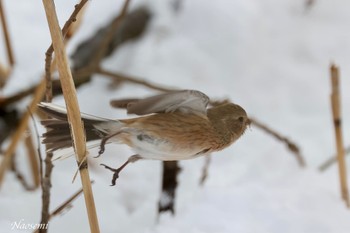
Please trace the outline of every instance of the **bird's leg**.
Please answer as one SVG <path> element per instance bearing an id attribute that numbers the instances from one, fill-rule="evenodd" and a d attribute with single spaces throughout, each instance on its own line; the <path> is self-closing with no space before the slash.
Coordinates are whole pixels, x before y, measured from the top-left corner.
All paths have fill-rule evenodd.
<path id="1" fill-rule="evenodd" d="M 142 159 L 142 157 L 137 154 L 128 158 L 128 160 L 118 168 L 112 168 L 104 164 L 99 164 L 107 169 L 113 172 L 114 172 L 112 180 L 112 182 L 111 186 L 114 186 L 119 176 L 119 173 L 125 168 L 127 164 L 132 163 L 140 159 Z"/>
<path id="2" fill-rule="evenodd" d="M 117 135 L 121 133 L 121 131 L 119 131 L 113 134 L 109 135 L 108 135 L 102 138 L 100 145 L 100 149 L 97 156 L 93 157 L 95 158 L 98 158 L 99 157 L 103 154 L 105 150 L 105 146 L 108 140 Z"/>

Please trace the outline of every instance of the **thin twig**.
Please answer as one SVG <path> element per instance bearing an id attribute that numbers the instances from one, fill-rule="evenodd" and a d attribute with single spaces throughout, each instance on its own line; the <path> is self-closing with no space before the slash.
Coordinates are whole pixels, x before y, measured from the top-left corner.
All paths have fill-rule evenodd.
<path id="1" fill-rule="evenodd" d="M 9 63 L 11 67 L 14 65 L 15 61 L 13 53 L 13 51 L 10 38 L 6 19 L 3 5 L 2 0 L 0 0 L 0 17 L 2 25 L 4 35 L 5 39 L 7 55 Z"/>
<path id="2" fill-rule="evenodd" d="M 40 224 L 47 224 L 49 220 L 49 215 L 50 215 L 49 211 L 51 195 L 51 188 L 52 186 L 51 181 L 51 177 L 52 171 L 54 166 L 52 162 L 53 153 L 47 151 L 46 156 L 44 161 L 45 167 L 45 171 L 41 180 L 42 180 L 41 184 L 42 188 L 42 204 L 41 217 Z M 49 229 L 45 228 L 43 228 L 38 231 L 41 233 L 45 233 Z"/>
<path id="3" fill-rule="evenodd" d="M 83 191 L 82 187 L 80 190 L 79 190 L 75 193 L 68 199 L 59 206 L 53 211 L 52 212 L 50 215 L 50 220 L 54 217 L 61 213 L 64 209 L 68 209 L 67 208 Z M 89 183 L 94 184 L 94 182 L 93 180 Z"/>
<path id="4" fill-rule="evenodd" d="M 334 125 L 336 145 L 339 173 L 339 177 L 341 189 L 341 195 L 346 204 L 349 209 L 350 207 L 350 203 L 348 190 L 346 165 L 344 151 L 342 131 L 341 111 L 339 83 L 340 82 L 339 77 L 339 70 L 336 65 L 332 64 L 330 67 L 331 79 L 332 90 L 330 98 L 331 98 L 332 110 Z"/>
<path id="5" fill-rule="evenodd" d="M 287 138 L 281 135 L 267 126 L 260 122 L 255 119 L 250 118 L 251 123 L 262 130 L 274 137 L 278 140 L 286 144 L 288 148 L 295 156 L 298 162 L 301 167 L 305 167 L 306 166 L 305 161 L 302 155 L 301 155 L 299 147 L 293 142 L 292 142 Z"/>
<path id="6" fill-rule="evenodd" d="M 80 27 L 82 22 L 86 7 L 85 3 L 89 2 L 86 0 L 85 1 L 81 1 L 79 4 L 75 5 L 75 9 L 71 16 L 66 23 L 62 29 L 65 41 L 66 42 L 71 38 L 73 37 L 76 32 Z M 70 26 L 66 25 L 69 23 L 67 22 L 71 22 L 68 24 L 72 24 Z M 67 26 L 67 32 L 65 31 L 66 29 Z"/>
<path id="7" fill-rule="evenodd" d="M 39 165 L 40 181 L 42 192 L 42 201 L 41 220 L 40 224 L 47 224 L 41 226 L 47 226 L 40 229 L 38 229 L 34 232 L 47 232 L 48 228 L 48 224 L 50 217 L 51 216 L 47 213 L 49 212 L 50 201 L 51 179 L 51 175 L 53 167 L 52 160 L 53 154 L 51 153 L 46 153 L 46 155 L 45 162 L 49 161 L 49 164 L 46 164 L 45 169 L 45 175 L 46 177 L 48 173 L 48 178 L 44 177 L 43 170 L 44 170 L 43 165 L 44 167 L 41 151 L 40 144 L 41 146 L 40 139 L 40 138 L 36 122 L 32 114 L 31 115 L 31 119 L 32 117 L 33 124 L 37 138 L 38 145 L 37 149 L 37 153 L 39 158 Z"/>
<path id="8" fill-rule="evenodd" d="M 11 159 L 11 170 L 15 175 L 17 179 L 27 191 L 31 191 L 35 190 L 36 187 L 34 186 L 29 185 L 25 178 L 24 177 L 24 176 L 17 168 L 15 161 L 15 157 L 13 156 Z"/>
<path id="9" fill-rule="evenodd" d="M 49 220 L 50 220 L 56 216 L 62 213 L 63 211 L 72 207 L 72 204 L 71 204 L 83 191 L 82 187 L 80 190 L 79 190 L 75 193 L 73 195 L 60 205 L 53 211 L 49 214 Z M 39 229 L 38 229 L 33 233 L 38 233 L 39 231 Z M 95 181 L 91 181 L 91 184 L 95 183 L 93 182 Z"/>
<path id="10" fill-rule="evenodd" d="M 27 152 L 29 158 L 30 168 L 31 166 L 32 177 L 34 182 L 35 188 L 39 187 L 41 178 L 40 176 L 39 167 L 37 156 L 37 152 L 34 146 L 33 138 L 32 137 L 32 133 L 30 129 L 28 127 L 28 134 L 26 134 L 24 141 Z"/>
<path id="11" fill-rule="evenodd" d="M 45 60 L 45 68 L 46 88 L 46 100 L 47 102 L 51 102 L 52 98 L 52 80 L 51 75 L 52 71 L 52 67 L 51 66 L 56 62 L 52 62 L 52 55 L 54 51 L 53 45 L 51 44 L 47 50 L 45 54 L 46 55 Z M 75 8 L 73 12 L 63 27 L 62 30 L 63 38 L 69 32 L 69 28 L 70 28 L 73 22 L 75 22 L 79 13 L 87 2 L 89 1 L 87 0 L 81 0 L 80 4 L 75 5 Z M 69 38 L 71 37 L 70 35 Z"/>
<path id="12" fill-rule="evenodd" d="M 209 167 L 211 160 L 211 155 L 209 154 L 207 155 L 205 155 L 205 161 L 204 165 L 202 169 L 202 175 L 200 179 L 200 185 L 203 186 L 207 178 L 209 173 L 208 170 L 209 172 Z"/>
<path id="13" fill-rule="evenodd" d="M 52 0 L 43 0 L 43 2 L 49 26 L 50 32 L 57 61 L 58 72 L 60 77 L 63 93 L 67 108 L 68 119 L 72 135 L 76 158 L 78 165 L 85 158 L 86 152 L 86 141 L 77 98 L 72 75 L 69 67 L 67 55 L 64 46 L 63 37 L 59 26 L 54 4 Z M 87 162 L 85 166 L 80 167 L 80 174 L 84 193 L 85 203 L 88 215 L 90 227 L 90 231 L 94 233 L 96 232 L 100 232 L 92 190 L 89 176 Z"/>
<path id="14" fill-rule="evenodd" d="M 114 36 L 115 31 L 118 29 L 121 23 L 127 12 L 130 2 L 130 0 L 125 0 L 124 4 L 117 18 L 111 23 L 107 33 L 102 40 L 99 48 L 97 54 L 96 54 L 94 59 L 90 62 L 89 66 L 93 67 L 93 69 L 95 69 L 100 66 L 101 61 L 106 53 L 108 49 L 108 47 Z"/>
<path id="15" fill-rule="evenodd" d="M 319 166 L 319 170 L 322 172 L 324 172 L 326 170 L 332 165 L 337 162 L 337 155 L 338 154 L 334 155 L 328 159 L 323 163 Z M 350 154 L 350 146 L 349 146 L 344 149 L 344 153 L 347 155 Z"/>
<path id="16" fill-rule="evenodd" d="M 45 89 L 45 80 L 42 80 L 41 82 L 36 89 L 34 96 L 31 103 L 30 102 L 29 111 L 25 112 L 17 128 L 10 141 L 10 143 L 8 147 L 5 151 L 4 158 L 1 162 L 0 167 L 0 188 L 2 184 L 5 174 L 6 171 L 10 164 L 11 158 L 16 148 L 18 143 L 22 137 L 23 134 L 27 128 L 28 124 L 28 121 L 30 117 L 30 114 L 35 112 L 37 108 L 37 104 L 40 102 L 43 97 Z"/>
<path id="17" fill-rule="evenodd" d="M 6 68 L 1 62 L 0 64 L 0 88 L 2 88 L 4 86 L 8 76 L 9 76 L 10 72 L 10 69 Z"/>
<path id="18" fill-rule="evenodd" d="M 149 88 L 155 90 L 166 92 L 168 92 L 176 90 L 176 89 L 171 88 L 163 87 L 159 85 L 148 82 L 144 80 L 124 75 L 118 73 L 114 73 L 100 68 L 95 71 L 98 74 L 104 75 L 117 80 L 119 81 L 128 82 L 144 86 Z"/>
<path id="19" fill-rule="evenodd" d="M 4 37 L 8 63 L 9 63 L 9 68 L 4 65 L 0 63 L 0 88 L 4 86 L 8 77 L 10 74 L 14 64 L 14 57 L 8 28 L 6 19 L 5 12 L 2 0 L 0 0 L 0 16 L 1 26 L 3 30 Z"/>
<path id="20" fill-rule="evenodd" d="M 5 97 L 0 97 L 0 107 L 2 107 L 10 105 L 28 96 L 33 94 L 34 91 L 35 93 L 36 88 L 41 84 L 39 83 L 34 86 L 28 87 L 28 88 L 17 93 L 12 95 L 13 96 Z"/>

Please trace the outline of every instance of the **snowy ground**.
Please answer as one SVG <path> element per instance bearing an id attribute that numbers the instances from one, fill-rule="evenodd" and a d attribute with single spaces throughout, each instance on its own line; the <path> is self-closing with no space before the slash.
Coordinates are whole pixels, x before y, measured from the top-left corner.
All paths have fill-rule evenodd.
<path id="1" fill-rule="evenodd" d="M 132 152 L 125 146 L 110 146 L 101 158 L 91 160 L 91 177 L 96 181 L 93 188 L 100 224 L 101 232 L 158 233 L 258 233 L 344 233 L 350 231 L 350 212 L 341 201 L 336 166 L 323 173 L 318 172 L 317 166 L 335 152 L 329 98 L 329 65 L 332 60 L 341 67 L 345 145 L 350 142 L 350 78 L 350 67 L 347 63 L 350 59 L 350 2 L 342 0 L 315 0 L 314 6 L 307 11 L 304 6 L 305 0 L 220 0 L 214 1 L 184 0 L 182 9 L 175 14 L 169 6 L 169 1 L 152 1 L 140 0 L 131 2 L 133 8 L 141 4 L 148 4 L 156 14 L 144 37 L 136 42 L 129 43 L 103 63 L 105 67 L 149 80 L 160 84 L 187 89 L 198 89 L 215 98 L 228 97 L 245 108 L 249 114 L 262 121 L 297 142 L 306 158 L 308 165 L 306 169 L 300 169 L 291 153 L 284 146 L 253 127 L 233 146 L 213 156 L 209 177 L 204 187 L 197 185 L 204 159 L 180 162 L 183 169 L 179 178 L 180 185 L 177 191 L 176 216 L 165 215 L 158 218 L 156 212 L 160 189 L 161 166 L 159 161 L 142 161 L 129 166 L 120 177 L 116 187 L 109 187 L 110 173 L 97 165 L 101 162 L 120 165 Z M 17 59 L 17 66 L 11 81 L 1 93 L 8 94 L 37 81 L 43 69 L 44 53 L 49 44 L 49 34 L 41 1 L 4 0 Z M 36 223 L 40 221 L 41 191 L 25 192 L 12 174 L 8 173 L 0 191 L 0 232 L 31 232 L 23 230 L 10 230 L 14 222 Z M 109 109 L 110 98 L 144 96 L 154 92 L 138 86 L 126 85 L 116 91 L 105 89 L 110 82 L 96 75 L 91 85 L 82 87 L 78 93 L 82 111 L 106 117 L 125 117 L 125 112 Z M 118 11 L 122 1 L 91 1 L 81 29 L 69 46 L 69 52 L 84 38 L 93 33 L 97 26 L 105 24 Z M 51 205 L 53 209 L 81 187 L 79 181 L 70 184 L 76 167 L 74 158 L 55 163 Z M 83 197 L 74 202 L 74 207 L 63 215 L 55 218 L 50 223 L 50 232 L 89 232 Z M 60 21 L 64 23 L 73 8 L 74 1 L 56 1 Z M 18 158 L 21 167 L 27 167 L 24 154 Z M 55 103 L 64 102 L 60 97 Z"/>

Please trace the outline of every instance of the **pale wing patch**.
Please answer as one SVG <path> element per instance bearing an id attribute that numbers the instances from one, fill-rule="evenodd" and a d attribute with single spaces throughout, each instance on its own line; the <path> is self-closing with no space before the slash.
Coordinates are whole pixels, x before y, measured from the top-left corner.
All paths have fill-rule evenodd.
<path id="1" fill-rule="evenodd" d="M 146 114 L 166 112 L 171 112 L 180 111 L 186 113 L 194 113 L 206 114 L 206 109 L 209 102 L 209 97 L 203 93 L 199 91 L 191 90 L 185 90 L 181 91 L 177 91 L 154 96 L 137 101 L 131 102 L 127 105 L 127 110 L 129 114 L 146 115 Z"/>

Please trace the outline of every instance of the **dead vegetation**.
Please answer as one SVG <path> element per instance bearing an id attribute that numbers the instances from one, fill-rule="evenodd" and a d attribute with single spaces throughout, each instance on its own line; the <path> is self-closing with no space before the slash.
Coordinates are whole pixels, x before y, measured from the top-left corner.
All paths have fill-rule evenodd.
<path id="1" fill-rule="evenodd" d="M 84 194 L 91 232 L 99 232 L 99 227 L 88 170 L 84 130 L 80 118 L 79 104 L 76 98 L 75 89 L 85 84 L 89 85 L 92 75 L 98 74 L 110 79 L 119 84 L 124 83 L 142 86 L 156 91 L 167 92 L 183 88 L 174 88 L 147 81 L 143 78 L 135 78 L 119 72 L 111 72 L 101 67 L 101 62 L 120 46 L 127 41 L 139 38 L 145 30 L 152 15 L 146 8 L 140 8 L 129 12 L 128 8 L 130 1 L 126 0 L 124 5 L 117 17 L 105 27 L 100 29 L 94 36 L 81 43 L 72 57 L 75 67 L 70 68 L 68 63 L 64 45 L 73 36 L 76 29 L 72 29 L 71 25 L 83 23 L 82 10 L 88 0 L 82 0 L 76 7 L 61 31 L 58 25 L 52 0 L 43 0 L 51 33 L 53 43 L 46 52 L 45 73 L 39 83 L 24 90 L 19 91 L 11 96 L 0 96 L 0 117 L 6 124 L 1 128 L 0 145 L 7 139 L 10 143 L 3 150 L 0 162 L 0 188 L 7 188 L 2 186 L 6 173 L 10 170 L 15 173 L 18 180 L 28 192 L 41 186 L 42 192 L 42 209 L 41 224 L 46 224 L 55 216 L 63 210 L 71 206 L 71 202 L 83 192 Z M 83 188 L 50 214 L 50 190 L 52 186 L 51 179 L 51 174 L 54 167 L 52 163 L 52 153 L 46 153 L 44 160 L 41 156 L 40 149 L 36 149 L 35 143 L 40 143 L 31 135 L 38 135 L 30 124 L 31 114 L 36 115 L 37 104 L 45 98 L 47 102 L 51 102 L 53 97 L 62 94 L 66 98 L 69 120 L 71 126 L 77 162 L 81 176 Z M 349 206 L 349 201 L 346 177 L 346 166 L 344 160 L 344 148 L 341 136 L 340 100 L 336 75 L 336 67 L 332 66 L 333 93 L 332 98 L 334 122 L 337 146 L 337 160 L 339 164 L 339 168 L 343 199 Z M 174 208 L 176 188 L 178 183 L 177 176 L 181 169 L 177 161 L 163 163 L 162 193 L 170 197 L 170 201 L 164 205 L 159 201 L 159 213 L 169 211 L 174 214 Z M 9 76 L 15 65 L 11 42 L 7 27 L 4 9 L 0 0 L 2 31 L 6 38 L 7 58 L 8 65 L 0 64 L 0 86 L 5 88 L 8 78 L 17 78 Z M 263 124 L 259 120 L 251 118 L 252 126 L 258 128 L 287 146 L 290 152 L 295 156 L 296 160 L 301 167 L 305 167 L 306 163 L 299 147 L 287 137 Z M 16 151 L 20 142 L 24 142 L 29 160 L 33 186 L 28 184 L 28 177 L 24 177 L 16 165 Z M 21 101 L 31 95 L 31 102 L 27 110 L 20 116 L 20 111 L 9 107 Z M 200 183 L 204 183 L 209 174 L 210 160 L 209 155 L 205 163 Z M 60 80 L 53 78 L 52 74 L 57 68 Z M 219 99 L 210 104 L 215 105 L 222 103 Z M 27 138 L 22 135 L 29 135 Z M 40 230 L 41 233 L 47 230 Z"/>

